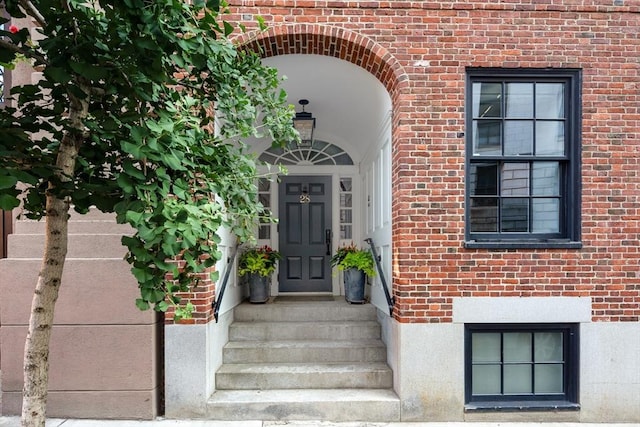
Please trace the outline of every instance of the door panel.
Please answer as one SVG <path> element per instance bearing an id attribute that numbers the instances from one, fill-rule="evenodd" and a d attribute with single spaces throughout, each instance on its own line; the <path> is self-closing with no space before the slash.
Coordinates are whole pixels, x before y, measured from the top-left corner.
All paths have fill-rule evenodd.
<path id="1" fill-rule="evenodd" d="M 300 205 L 292 204 L 287 204 L 286 209 L 286 216 L 287 220 L 285 224 L 286 230 L 286 245 L 298 244 L 302 244 L 302 208 Z"/>
<path id="2" fill-rule="evenodd" d="M 324 209 L 324 204 L 316 203 L 309 203 L 309 217 L 308 222 L 309 238 L 310 244 L 324 245 L 325 234 L 324 231 L 326 227 L 325 226 L 326 221 Z"/>
<path id="3" fill-rule="evenodd" d="M 332 282 L 330 266 L 330 249 L 328 252 L 327 239 L 331 232 L 331 176 L 290 176 L 283 177 L 280 186 L 280 199 L 279 204 L 280 220 L 279 249 L 283 257 L 279 277 L 279 291 L 284 292 L 330 292 L 332 288 Z"/>

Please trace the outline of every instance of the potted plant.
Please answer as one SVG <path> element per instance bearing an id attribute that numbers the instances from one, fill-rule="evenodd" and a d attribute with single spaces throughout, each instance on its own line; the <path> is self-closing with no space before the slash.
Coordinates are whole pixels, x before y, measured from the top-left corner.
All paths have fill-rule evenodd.
<path id="1" fill-rule="evenodd" d="M 370 251 L 365 249 L 359 249 L 354 243 L 338 248 L 337 252 L 331 259 L 331 265 L 344 272 L 345 298 L 349 303 L 364 303 L 365 300 L 364 295 L 365 276 L 373 277 L 376 275 L 375 264 L 373 257 Z"/>
<path id="2" fill-rule="evenodd" d="M 277 262 L 281 258 L 281 254 L 277 251 L 266 245 L 261 247 L 252 247 L 245 250 L 242 254 L 239 261 L 239 275 L 248 277 L 250 293 L 249 301 L 252 303 L 263 303 L 269 300 L 270 294 L 270 281 L 272 273 L 276 270 Z"/>

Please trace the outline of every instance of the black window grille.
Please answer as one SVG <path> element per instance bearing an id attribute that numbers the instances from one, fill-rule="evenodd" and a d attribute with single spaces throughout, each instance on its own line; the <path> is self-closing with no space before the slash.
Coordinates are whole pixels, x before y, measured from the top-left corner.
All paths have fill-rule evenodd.
<path id="1" fill-rule="evenodd" d="M 577 324 L 519 324 L 515 325 L 493 324 L 467 324 L 465 330 L 465 391 L 467 408 L 483 409 L 545 407 L 558 408 L 577 408 L 578 400 L 578 367 L 579 337 Z"/>
<path id="2" fill-rule="evenodd" d="M 553 70 L 549 71 L 468 69 L 467 94 L 466 237 L 467 245 L 567 245 L 580 247 L 580 72 L 576 70 Z"/>

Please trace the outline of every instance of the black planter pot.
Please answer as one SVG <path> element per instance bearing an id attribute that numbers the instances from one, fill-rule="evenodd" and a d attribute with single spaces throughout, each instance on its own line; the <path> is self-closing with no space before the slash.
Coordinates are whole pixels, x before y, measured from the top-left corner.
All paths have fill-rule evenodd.
<path id="1" fill-rule="evenodd" d="M 344 270 L 345 297 L 346 301 L 352 304 L 363 304 L 365 301 L 365 273 L 361 270 L 354 268 L 349 268 Z"/>
<path id="2" fill-rule="evenodd" d="M 249 292 L 250 290 L 249 301 L 252 303 L 263 303 L 267 302 L 270 296 L 270 276 L 262 276 L 255 273 L 251 273 L 248 278 L 249 282 Z"/>

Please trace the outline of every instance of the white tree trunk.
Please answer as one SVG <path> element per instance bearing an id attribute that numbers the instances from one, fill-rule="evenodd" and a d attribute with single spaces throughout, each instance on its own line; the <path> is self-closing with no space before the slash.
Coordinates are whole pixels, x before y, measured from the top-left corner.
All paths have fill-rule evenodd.
<path id="1" fill-rule="evenodd" d="M 55 303 L 57 299 L 67 252 L 68 235 L 69 201 L 53 194 L 54 184 L 50 183 L 46 197 L 46 214 L 45 245 L 42 263 L 32 303 L 28 332 L 25 344 L 24 357 L 24 379 L 21 423 L 23 427 L 45 427 L 48 384 L 49 360 L 49 345 L 54 315 Z M 80 100 L 72 97 L 69 115 L 70 126 L 75 131 L 66 133 L 61 142 L 56 162 L 56 177 L 61 181 L 66 181 L 73 175 L 79 148 L 84 138 L 84 129 L 82 121 L 87 115 L 88 107 L 88 99 Z"/>
<path id="2" fill-rule="evenodd" d="M 24 357 L 24 378 L 22 412 L 22 427 L 36 427 L 45 425 L 47 391 L 48 391 L 49 345 L 54 313 L 55 303 L 57 298 L 67 251 L 68 202 L 51 196 L 47 196 L 46 238 L 43 260 L 32 302 L 28 333 L 25 344 Z"/>

